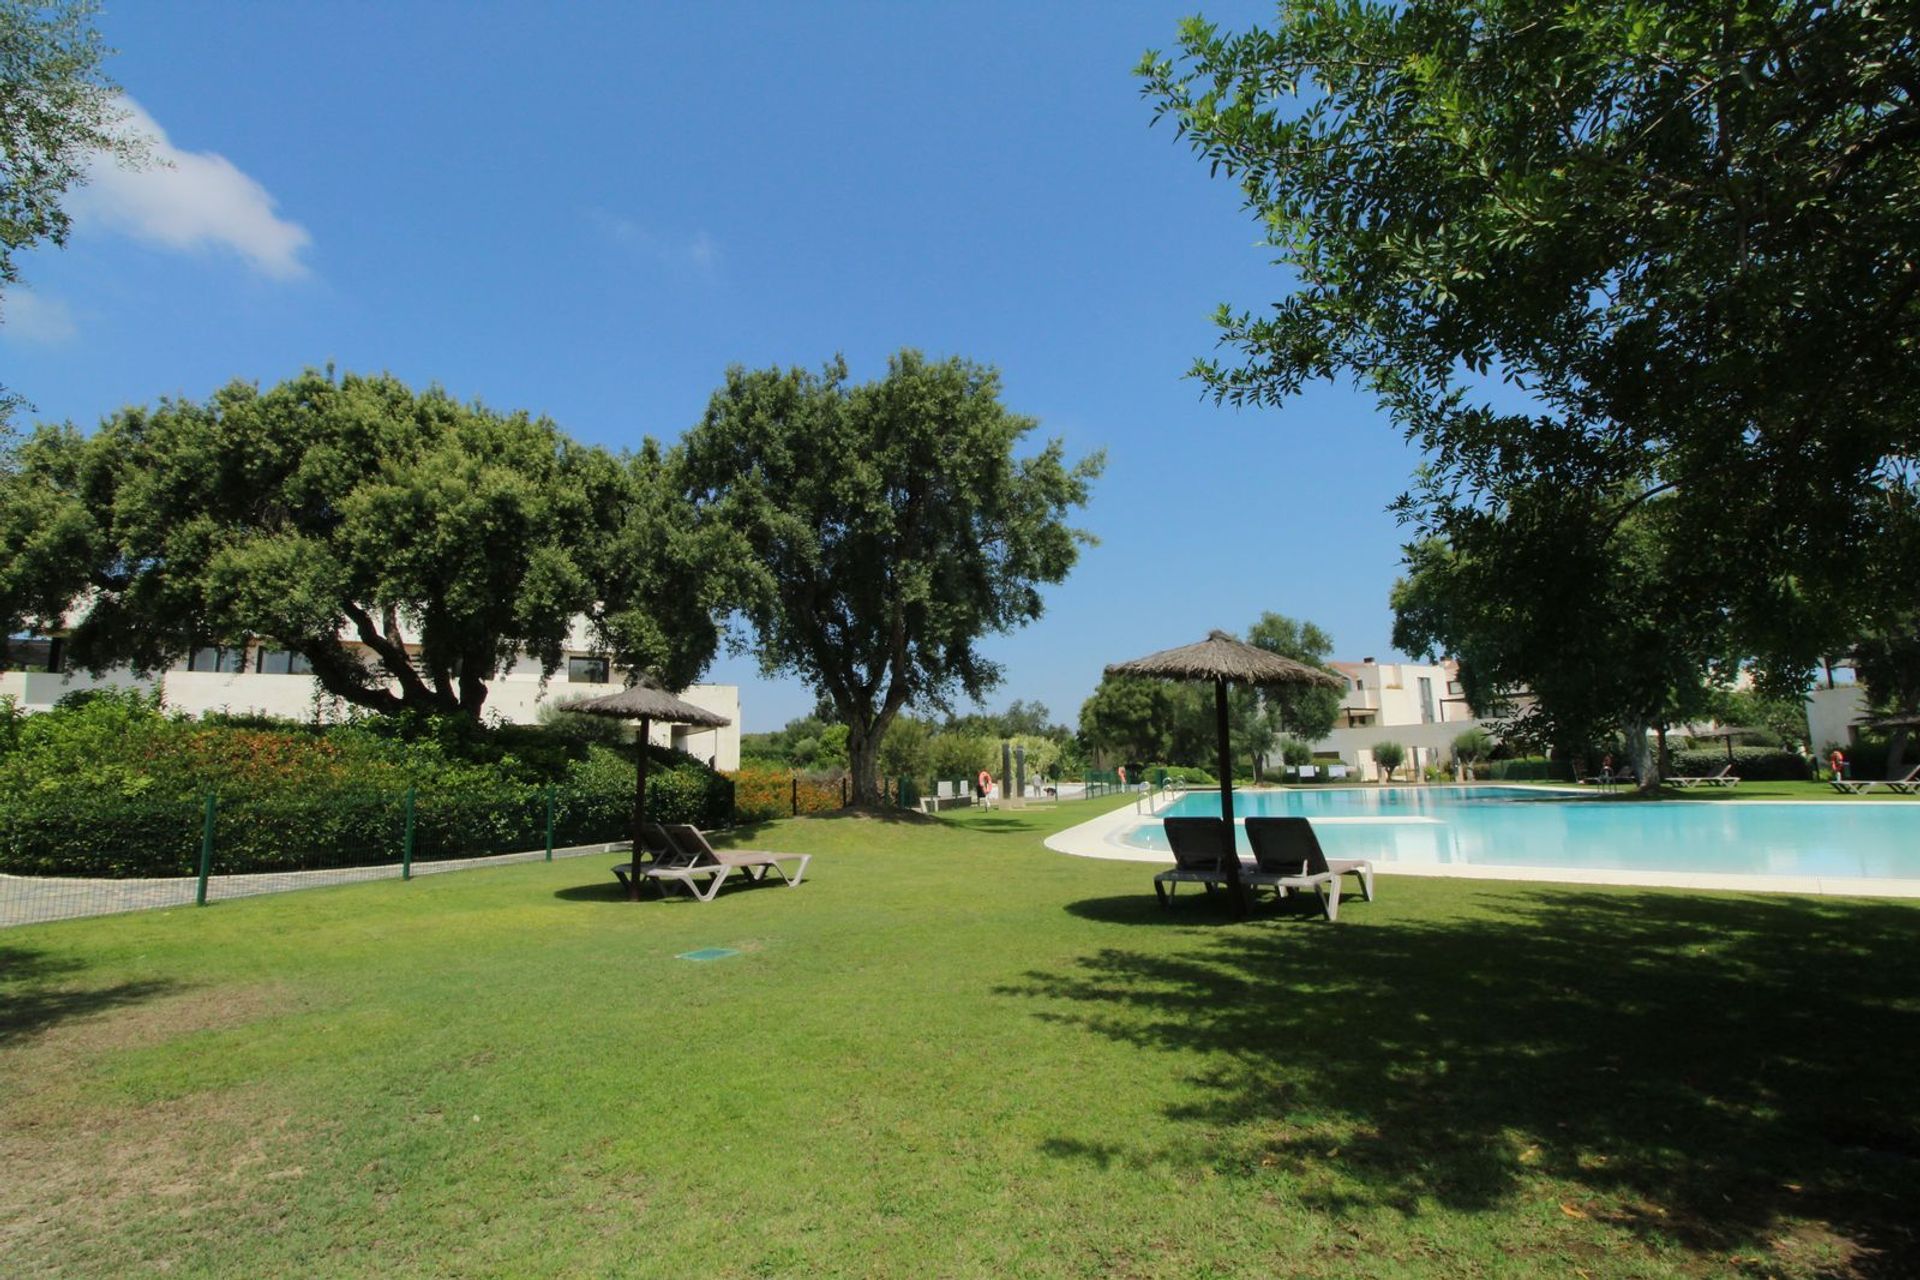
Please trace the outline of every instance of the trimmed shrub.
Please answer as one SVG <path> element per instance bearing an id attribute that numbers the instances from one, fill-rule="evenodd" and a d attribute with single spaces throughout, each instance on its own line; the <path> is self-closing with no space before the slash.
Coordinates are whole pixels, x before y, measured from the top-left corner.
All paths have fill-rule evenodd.
<path id="1" fill-rule="evenodd" d="M 1743 779 L 1753 781 L 1808 780 L 1812 775 L 1809 763 L 1795 752 L 1777 748 L 1749 746 L 1736 746 L 1733 751 L 1734 772 Z M 1669 751 L 1670 774 L 1681 776 L 1700 776 L 1714 773 L 1727 763 L 1727 752 L 1724 746 Z M 1861 774 L 1856 761 L 1855 776 L 1875 776 Z"/>
<path id="2" fill-rule="evenodd" d="M 407 790 L 415 788 L 414 859 L 427 862 L 543 847 L 548 793 L 554 794 L 554 841 L 563 846 L 622 839 L 630 832 L 634 776 L 632 752 L 524 728 L 496 734 L 476 725 L 418 724 L 409 739 L 404 726 L 355 724 L 326 730 L 203 722 L 165 715 L 140 696 L 111 695 L 20 720 L 0 761 L 0 870 L 21 874 L 121 877 L 188 875 L 197 870 L 205 796 L 217 795 L 214 871 L 221 874 L 383 864 L 403 856 Z M 647 815 L 656 820 L 720 827 L 733 817 L 733 783 L 685 753 L 651 747 Z"/>
<path id="3" fill-rule="evenodd" d="M 1573 781 L 1571 761 L 1542 757 L 1516 757 L 1490 761 L 1486 766 L 1486 777 L 1493 781 Z"/>
<path id="4" fill-rule="evenodd" d="M 1377 766 L 1391 779 L 1400 766 L 1407 760 L 1407 753 L 1403 745 L 1394 740 L 1384 740 L 1372 744 L 1371 753 Z"/>

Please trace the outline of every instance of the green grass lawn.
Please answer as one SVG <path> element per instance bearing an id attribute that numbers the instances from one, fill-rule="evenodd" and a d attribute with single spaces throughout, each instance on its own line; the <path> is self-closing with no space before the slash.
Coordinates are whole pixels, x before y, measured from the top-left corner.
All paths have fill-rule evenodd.
<path id="1" fill-rule="evenodd" d="M 1382 877 L 1379 902 L 1352 902 L 1334 927 L 1287 907 L 1234 924 L 1197 897 L 1162 913 L 1148 888 L 1151 867 L 1055 856 L 1038 837 L 1108 806 L 1088 801 L 1025 814 L 965 814 L 935 823 L 818 817 L 755 831 L 751 844 L 817 853 L 804 886 L 730 891 L 711 904 L 621 900 L 600 856 L 0 932 L 0 1276 L 1588 1276 L 1893 1276 L 1920 1270 L 1919 909 L 1910 904 Z M 673 958 L 705 945 L 742 953 L 708 965 Z"/>

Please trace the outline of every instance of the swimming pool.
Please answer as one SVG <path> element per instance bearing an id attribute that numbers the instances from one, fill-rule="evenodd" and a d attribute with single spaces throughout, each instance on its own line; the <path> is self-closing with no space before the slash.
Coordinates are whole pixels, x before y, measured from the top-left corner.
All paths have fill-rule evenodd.
<path id="1" fill-rule="evenodd" d="M 1236 816 L 1308 816 L 1329 856 L 1373 858 L 1386 869 L 1547 868 L 1580 871 L 1920 881 L 1920 803 L 1691 801 L 1633 802 L 1538 788 L 1423 786 L 1235 792 Z M 1117 824 L 1104 838 L 1139 857 L 1168 849 L 1160 817 L 1218 815 L 1218 792 L 1190 792 L 1155 815 Z M 1245 833 L 1236 833 L 1245 852 Z"/>

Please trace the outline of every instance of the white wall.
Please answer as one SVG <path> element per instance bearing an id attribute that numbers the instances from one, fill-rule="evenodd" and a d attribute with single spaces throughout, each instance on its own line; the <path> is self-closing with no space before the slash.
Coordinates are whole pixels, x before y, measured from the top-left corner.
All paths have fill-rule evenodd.
<path id="1" fill-rule="evenodd" d="M 1808 696 L 1805 703 L 1810 746 L 1816 756 L 1823 758 L 1831 745 L 1849 746 L 1857 736 L 1853 728 L 1855 722 L 1864 719 L 1867 713 L 1863 688 L 1857 684 L 1843 684 L 1830 688 L 1816 688 Z"/>
<path id="2" fill-rule="evenodd" d="M 1433 723 L 1461 723 L 1472 719 L 1469 707 L 1459 694 L 1448 693 L 1449 685 L 1458 679 L 1457 668 L 1446 664 L 1383 663 L 1371 660 L 1358 663 L 1335 662 L 1330 665 L 1351 683 L 1342 703 L 1342 724 L 1348 710 L 1374 712 L 1374 729 L 1426 724 L 1420 697 L 1420 680 L 1424 678 L 1431 684 Z"/>
<path id="3" fill-rule="evenodd" d="M 310 675 L 275 675 L 251 673 L 169 671 L 164 674 L 163 686 L 165 706 L 200 716 L 209 712 L 267 715 L 302 721 L 316 719 L 315 696 L 319 685 Z M 338 718 L 338 712 L 323 718 Z"/>
<path id="4" fill-rule="evenodd" d="M 653 725 L 650 737 L 659 746 L 678 747 L 702 760 L 712 759 L 715 767 L 726 772 L 739 769 L 740 727 L 739 687 L 731 685 L 698 684 L 676 695 L 692 704 L 726 717 L 730 723 L 722 728 L 691 730 L 679 726 Z M 563 675 L 542 687 L 537 681 L 514 678 L 491 681 L 485 712 L 515 723 L 537 723 L 541 707 L 621 692 L 625 685 L 565 681 Z"/>
<path id="5" fill-rule="evenodd" d="M 41 711 L 50 709 L 63 697 L 75 692 L 94 689 L 137 688 L 150 691 L 157 684 L 154 680 L 137 678 L 129 670 L 111 670 L 96 678 L 83 671 L 54 673 L 31 671 L 0 671 L 0 696 L 12 696 L 22 711 Z"/>
<path id="6" fill-rule="evenodd" d="M 196 715 L 212 712 L 265 715 L 305 722 L 341 719 L 347 706 L 323 692 L 311 675 L 170 671 L 155 679 L 138 679 L 126 670 L 114 670 L 97 679 L 84 673 L 0 672 L 0 696 L 12 694 L 23 711 L 48 711 L 67 693 L 90 688 L 162 688 L 166 707 Z M 654 726 L 651 739 L 661 746 L 677 746 L 725 771 L 739 769 L 740 709 L 738 686 L 701 684 L 680 693 L 684 700 L 727 717 L 730 723 L 722 728 L 691 731 L 665 725 Z M 537 724 L 542 705 L 616 693 L 625 686 L 617 683 L 569 683 L 562 675 L 542 686 L 536 666 L 531 676 L 518 671 L 490 682 L 484 714 L 513 723 Z"/>
<path id="7" fill-rule="evenodd" d="M 1371 778 L 1377 775 L 1370 748 L 1377 742 L 1391 740 L 1407 748 L 1410 764 L 1415 747 L 1421 749 L 1423 765 L 1437 759 L 1451 758 L 1453 740 L 1476 725 L 1493 733 L 1493 721 L 1460 720 L 1419 724 L 1377 725 L 1335 729 L 1326 737 L 1313 744 L 1317 752 L 1336 752 L 1345 762 L 1360 767 L 1363 777 Z M 1396 776 L 1408 777 L 1408 764 L 1403 764 Z"/>

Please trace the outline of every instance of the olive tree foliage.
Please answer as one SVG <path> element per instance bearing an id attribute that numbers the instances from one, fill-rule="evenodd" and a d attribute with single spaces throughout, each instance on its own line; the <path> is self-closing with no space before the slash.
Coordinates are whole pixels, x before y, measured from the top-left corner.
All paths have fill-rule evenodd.
<path id="1" fill-rule="evenodd" d="M 1583 555 L 1610 556 L 1635 511 L 1664 495 L 1662 534 L 1695 559 L 1690 572 L 1669 577 L 1670 622 L 1712 613 L 1772 680 L 1789 685 L 1852 637 L 1860 563 L 1875 553 L 1875 505 L 1920 450 L 1920 30 L 1906 2 L 1621 0 L 1553 7 L 1524 0 L 1415 0 L 1392 6 L 1294 0 L 1271 29 L 1229 34 L 1196 18 L 1182 27 L 1179 53 L 1143 60 L 1144 93 L 1214 171 L 1235 181 L 1294 285 L 1272 310 L 1221 312 L 1222 343 L 1235 353 L 1194 370 L 1222 400 L 1279 405 L 1315 379 L 1351 379 L 1368 390 L 1432 461 L 1400 506 L 1422 537 L 1441 537 L 1497 575 L 1503 547 L 1521 558 L 1580 536 Z M 1614 603 L 1570 591 L 1516 601 L 1523 615 L 1570 608 L 1591 621 Z M 1550 621 L 1525 615 L 1515 625 L 1543 633 Z"/>
<path id="2" fill-rule="evenodd" d="M 651 444 L 627 459 L 575 444 L 547 420 L 457 401 L 438 389 L 415 392 L 394 378 L 309 373 L 265 390 L 234 382 L 203 402 L 180 400 L 121 411 L 88 438 L 67 425 L 42 427 L 22 447 L 19 468 L 0 485 L 0 605 L 10 629 L 52 630 L 71 620 L 70 658 L 95 670 L 123 662 L 151 672 L 194 647 L 262 638 L 303 655 L 328 693 L 375 712 L 481 715 L 489 681 L 525 653 L 551 675 L 562 658 L 573 616 L 584 614 L 596 640 L 617 663 L 647 671 L 674 688 L 692 681 L 711 659 L 718 639 L 696 541 L 681 513 L 669 461 Z"/>
<path id="3" fill-rule="evenodd" d="M 854 801 L 876 803 L 875 751 L 903 707 L 943 712 L 961 692 L 977 701 L 1002 675 L 979 647 L 984 636 L 1012 630 L 1042 615 L 1041 586 L 1064 580 L 1089 536 L 1066 523 L 1103 467 L 1098 455 L 1070 464 L 1057 440 L 1022 458 L 1015 451 L 1038 424 L 1002 406 L 997 372 L 962 359 L 932 360 L 906 349 L 891 358 L 884 379 L 855 385 L 839 358 L 817 374 L 799 369 L 732 370 L 683 444 L 687 491 L 703 527 L 730 541 L 741 578 L 734 597 L 765 672 L 800 675 L 846 724 Z"/>
<path id="4" fill-rule="evenodd" d="M 38 244 L 65 245 L 71 222 L 61 202 L 70 188 L 84 181 L 87 164 L 102 153 L 128 164 L 139 163 L 148 153 L 141 139 L 121 128 L 128 114 L 118 103 L 118 88 L 102 70 L 109 53 L 92 23 L 97 6 L 89 0 L 0 0 L 0 292 L 19 281 L 17 255 Z M 0 385 L 0 433 L 19 399 Z"/>
<path id="5" fill-rule="evenodd" d="M 1388 781 L 1391 781 L 1395 772 L 1407 759 L 1404 745 L 1392 740 L 1383 740 L 1372 745 L 1371 753 L 1375 762 L 1384 772 Z"/>
<path id="6" fill-rule="evenodd" d="M 935 735 L 934 727 L 924 719 L 908 715 L 900 715 L 890 725 L 878 749 L 877 766 L 882 777 L 900 777 L 923 778 L 929 776 L 932 760 L 932 745 Z"/>
<path id="7" fill-rule="evenodd" d="M 1196 684 L 1123 676 L 1105 676 L 1083 704 L 1079 716 L 1079 737 L 1100 756 L 1106 768 L 1124 762 L 1196 765 L 1218 758 L 1211 690 Z"/>
<path id="8" fill-rule="evenodd" d="M 1540 513 L 1532 503 L 1516 501 L 1511 514 L 1538 534 L 1520 547 L 1498 545 L 1484 525 L 1468 525 L 1458 541 L 1431 538 L 1406 548 L 1408 574 L 1392 588 L 1393 643 L 1404 652 L 1430 657 L 1443 652 L 1459 658 L 1463 691 L 1476 713 L 1503 720 L 1502 737 L 1574 756 L 1618 733 L 1626 737 L 1636 776 L 1648 786 L 1658 782 L 1657 763 L 1646 756 L 1646 732 L 1708 715 L 1739 666 L 1725 613 L 1695 607 L 1698 575 L 1714 571 L 1693 558 L 1663 525 L 1672 502 L 1658 499 L 1637 510 L 1609 541 L 1580 534 L 1601 516 L 1605 495 L 1588 495 L 1584 523 L 1548 524 L 1583 518 L 1567 495 L 1551 495 Z"/>
<path id="9" fill-rule="evenodd" d="M 1870 714 L 1877 718 L 1905 718 L 1920 716 L 1920 594 L 1907 583 L 1903 569 L 1920 562 L 1920 486 L 1908 485 L 1890 488 L 1881 521 L 1881 553 L 1869 568 L 1862 587 L 1867 603 L 1849 655 L 1866 694 Z M 1914 736 L 1912 725 L 1896 725 L 1889 733 L 1888 776 L 1899 777 L 1906 771 L 1909 748 Z"/>
<path id="10" fill-rule="evenodd" d="M 1284 734 L 1311 743 L 1326 738 L 1338 720 L 1343 697 L 1341 690 L 1319 686 L 1282 686 L 1270 688 L 1235 688 L 1230 706 L 1230 730 L 1237 749 L 1251 756 L 1255 781 L 1262 779 L 1267 759 Z M 1247 631 L 1247 643 L 1333 673 L 1326 665 L 1334 646 L 1331 636 L 1311 621 L 1298 620 L 1270 611 L 1264 613 Z"/>

